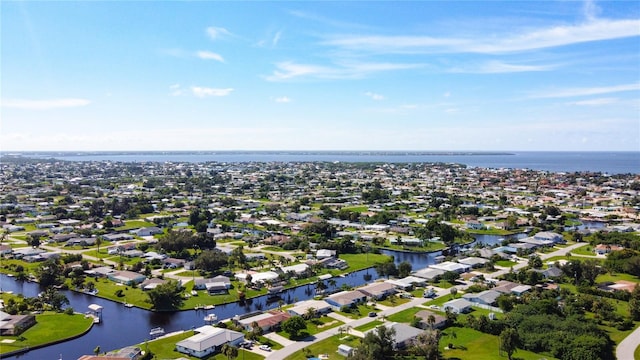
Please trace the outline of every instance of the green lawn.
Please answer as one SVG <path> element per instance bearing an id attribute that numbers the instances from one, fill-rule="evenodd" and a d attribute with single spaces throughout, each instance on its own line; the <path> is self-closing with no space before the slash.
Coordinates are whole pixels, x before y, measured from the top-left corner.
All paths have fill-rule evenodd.
<path id="1" fill-rule="evenodd" d="M 443 331 L 440 343 L 440 348 L 445 359 L 483 360 L 488 359 L 506 359 L 506 356 L 501 356 L 499 352 L 499 337 L 487 334 L 468 328 L 451 327 Z M 550 360 L 554 358 L 546 354 L 537 354 L 529 351 L 519 350 L 512 357 L 524 360 L 536 360 L 545 359 Z M 454 349 L 445 350 L 449 343 L 454 344 Z"/>
<path id="2" fill-rule="evenodd" d="M 93 281 L 98 292 L 96 296 L 118 302 L 122 303 L 125 302 L 130 303 L 138 307 L 146 309 L 151 309 L 151 304 L 147 300 L 149 299 L 147 294 L 139 288 L 134 288 L 130 286 L 125 286 L 121 284 L 118 284 L 105 278 L 101 278 L 97 279 L 89 279 L 85 281 Z M 115 294 L 117 290 L 122 290 L 123 296 L 119 297 Z"/>
<path id="3" fill-rule="evenodd" d="M 152 222 L 151 222 L 140 220 L 131 220 L 129 221 L 125 221 L 125 225 L 114 229 L 115 230 L 119 232 L 129 230 L 140 228 L 155 226 L 157 226 Z"/>
<path id="4" fill-rule="evenodd" d="M 370 253 L 368 254 L 340 254 L 338 258 L 345 260 L 349 265 L 348 269 L 345 271 L 352 272 L 372 267 L 377 263 L 389 261 L 390 257 L 386 255 L 380 254 L 374 254 Z"/>
<path id="5" fill-rule="evenodd" d="M 354 330 L 362 332 L 375 328 L 378 326 L 383 324 L 383 322 L 379 320 L 375 320 L 373 321 L 368 323 L 354 328 Z"/>
<path id="6" fill-rule="evenodd" d="M 341 344 L 345 344 L 355 348 L 360 344 L 360 340 L 358 337 L 351 335 L 344 336 L 340 339 L 339 335 L 335 335 L 306 347 L 312 355 L 317 356 L 321 354 L 329 354 L 329 359 L 344 359 L 343 357 L 336 354 L 338 346 Z M 299 351 L 285 358 L 285 360 L 306 360 L 307 358 L 304 351 Z"/>
<path id="7" fill-rule="evenodd" d="M 639 282 L 640 280 L 639 278 L 635 276 L 630 274 L 620 273 L 614 274 L 607 273 L 599 275 L 596 279 L 596 283 L 611 282 L 615 282 L 621 280 L 636 282 Z"/>
<path id="8" fill-rule="evenodd" d="M 137 345 L 142 349 L 146 351 L 146 348 L 154 354 L 156 359 L 170 359 L 183 358 L 195 360 L 199 359 L 182 353 L 175 351 L 175 345 L 176 343 L 193 335 L 194 331 L 186 331 L 186 332 L 169 337 L 151 341 L 147 343 L 144 343 Z M 263 357 L 254 353 L 247 351 L 243 349 L 239 349 L 239 354 L 237 359 L 252 360 L 261 360 Z M 205 359 L 210 360 L 228 360 L 223 354 L 216 354 Z"/>
<path id="9" fill-rule="evenodd" d="M 509 268 L 517 264 L 518 263 L 513 261 L 507 260 L 500 260 L 496 262 L 495 261 L 495 265 L 503 267 Z"/>
<path id="10" fill-rule="evenodd" d="M 327 316 L 323 316 L 316 319 L 306 321 L 307 328 L 301 332 L 299 338 L 304 338 L 310 335 L 313 335 L 318 333 L 344 324 L 343 322 Z M 277 332 L 280 335 L 284 337 L 289 339 L 290 335 L 285 331 L 282 330 Z"/>
<path id="11" fill-rule="evenodd" d="M 388 297 L 382 301 L 378 301 L 379 304 L 387 306 L 394 307 L 408 302 L 412 299 L 403 298 L 399 297 L 395 296 L 397 297 Z"/>
<path id="12" fill-rule="evenodd" d="M 0 337 L 1 340 L 9 339 L 16 340 L 14 343 L 3 343 L 0 347 L 0 353 L 6 353 L 12 351 L 19 350 L 26 347 L 31 347 L 65 339 L 82 334 L 85 331 L 90 328 L 93 322 L 91 318 L 86 318 L 81 314 L 70 315 L 59 313 L 46 312 L 42 314 L 36 315 L 36 324 L 21 334 L 21 336 L 4 336 Z"/>
<path id="13" fill-rule="evenodd" d="M 416 307 L 412 307 L 412 308 L 407 309 L 389 316 L 388 316 L 387 320 L 394 322 L 409 323 L 412 321 L 416 313 L 425 309 Z"/>
<path id="14" fill-rule="evenodd" d="M 348 313 L 340 311 L 335 312 L 340 314 L 353 319 L 357 319 L 368 316 L 369 312 L 376 312 L 380 310 L 373 306 L 361 304 L 357 306 L 357 311 L 355 311 Z"/>

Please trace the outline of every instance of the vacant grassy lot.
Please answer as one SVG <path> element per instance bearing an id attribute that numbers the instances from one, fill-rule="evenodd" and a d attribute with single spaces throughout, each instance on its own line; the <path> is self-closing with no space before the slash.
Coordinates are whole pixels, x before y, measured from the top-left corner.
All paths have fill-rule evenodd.
<path id="1" fill-rule="evenodd" d="M 440 344 L 440 348 L 445 359 L 483 360 L 490 359 L 506 359 L 506 356 L 501 356 L 499 352 L 499 340 L 497 336 L 486 334 L 467 328 L 450 327 L 443 332 Z M 514 354 L 514 358 L 525 360 L 536 360 L 545 359 L 550 360 L 555 358 L 545 354 L 538 354 L 523 350 L 519 350 Z M 445 350 L 449 343 L 454 344 L 454 349 Z"/>
<path id="2" fill-rule="evenodd" d="M 377 263 L 389 261 L 390 257 L 386 255 L 380 254 L 373 254 L 340 254 L 338 258 L 345 260 L 349 265 L 347 271 L 350 272 L 356 271 L 371 267 Z"/>
<path id="3" fill-rule="evenodd" d="M 379 320 L 376 320 L 369 323 L 356 327 L 354 330 L 362 332 L 375 328 L 378 326 L 383 324 L 383 322 Z"/>
<path id="4" fill-rule="evenodd" d="M 304 338 L 310 335 L 313 335 L 326 330 L 339 326 L 343 325 L 344 323 L 333 318 L 327 316 L 323 316 L 316 319 L 306 321 L 307 326 L 306 330 L 301 331 L 299 338 Z M 286 338 L 290 338 L 290 334 L 282 330 L 277 332 L 280 335 Z"/>
<path id="5" fill-rule="evenodd" d="M 387 320 L 394 322 L 411 323 L 416 313 L 424 309 L 416 307 L 412 307 L 412 308 L 407 309 L 389 316 L 388 316 Z"/>
<path id="6" fill-rule="evenodd" d="M 354 336 L 348 335 L 341 338 L 337 334 L 336 336 L 332 336 L 324 340 L 313 344 L 305 348 L 309 350 L 310 354 L 316 357 L 321 354 L 329 354 L 329 359 L 345 359 L 336 353 L 337 349 L 340 344 L 345 344 L 356 348 L 360 343 L 360 339 Z M 306 360 L 307 358 L 304 351 L 299 351 L 285 358 L 287 360 Z"/>
<path id="7" fill-rule="evenodd" d="M 31 347 L 65 339 L 79 335 L 91 327 L 93 322 L 91 318 L 86 318 L 81 314 L 76 314 L 70 315 L 59 313 L 47 312 L 42 314 L 36 315 L 36 324 L 21 334 L 21 336 L 4 336 L 0 337 L 3 340 L 7 339 L 16 341 L 12 343 L 3 343 L 0 347 L 0 353 L 5 353 L 21 349 L 27 347 Z"/>
<path id="8" fill-rule="evenodd" d="M 496 262 L 495 261 L 495 265 L 503 267 L 509 268 L 517 264 L 518 263 L 513 261 L 507 260 L 500 260 Z"/>

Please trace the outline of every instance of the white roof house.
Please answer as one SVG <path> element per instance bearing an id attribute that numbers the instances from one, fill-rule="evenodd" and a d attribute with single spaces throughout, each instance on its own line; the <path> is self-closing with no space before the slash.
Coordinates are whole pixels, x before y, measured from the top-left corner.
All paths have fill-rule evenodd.
<path id="1" fill-rule="evenodd" d="M 194 357 L 203 358 L 221 349 L 223 345 L 228 343 L 233 346 L 237 346 L 244 341 L 244 336 L 242 333 L 226 329 L 218 328 L 208 325 L 195 329 L 197 334 L 181 341 L 176 344 L 176 350 Z"/>
<path id="2" fill-rule="evenodd" d="M 431 268 L 442 270 L 446 272 L 448 271 L 453 272 L 461 273 L 469 271 L 471 267 L 468 265 L 452 262 L 447 261 L 439 264 L 435 264 L 428 266 Z"/>
<path id="3" fill-rule="evenodd" d="M 289 266 L 283 267 L 281 267 L 281 270 L 285 273 L 287 273 L 291 271 L 298 275 L 303 273 L 307 271 L 309 269 L 309 265 L 308 265 L 304 263 L 300 263 L 302 264 L 297 264 Z"/>
<path id="4" fill-rule="evenodd" d="M 308 309 L 312 308 L 318 313 L 323 314 L 331 311 L 332 307 L 326 301 L 322 300 L 308 300 L 306 301 L 298 302 L 292 307 L 286 310 L 292 315 L 297 316 L 295 315 L 301 316 L 307 313 Z"/>
<path id="5" fill-rule="evenodd" d="M 251 283 L 258 283 L 262 282 L 263 283 L 269 281 L 273 281 L 277 279 L 279 275 L 275 272 L 271 271 L 266 272 L 246 273 L 236 273 L 235 276 L 238 279 L 246 282 L 247 275 L 251 274 Z"/>

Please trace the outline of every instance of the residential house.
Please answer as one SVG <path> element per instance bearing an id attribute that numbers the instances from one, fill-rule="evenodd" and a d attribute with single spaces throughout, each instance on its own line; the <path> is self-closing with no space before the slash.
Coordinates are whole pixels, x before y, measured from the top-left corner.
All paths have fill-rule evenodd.
<path id="1" fill-rule="evenodd" d="M 232 346 L 237 346 L 244 341 L 244 336 L 242 333 L 226 329 L 206 325 L 194 330 L 197 334 L 176 343 L 176 351 L 199 358 L 203 358 L 207 356 L 220 351 L 223 345 L 228 344 Z"/>
<path id="2" fill-rule="evenodd" d="M 139 237 L 150 236 L 157 234 L 162 234 L 163 230 L 157 227 L 153 226 L 151 227 L 147 227 L 134 230 L 133 229 L 130 233 L 134 234 Z"/>
<path id="3" fill-rule="evenodd" d="M 617 245 L 601 244 L 597 244 L 594 250 L 597 255 L 605 255 L 611 252 L 612 251 L 619 251 L 624 249 L 624 247 Z"/>
<path id="4" fill-rule="evenodd" d="M 394 343 L 394 349 L 400 350 L 401 349 L 405 349 L 411 346 L 412 343 L 417 336 L 424 332 L 422 329 L 418 329 L 409 325 L 401 323 L 389 322 L 385 322 L 382 326 L 395 330 Z M 378 328 L 375 328 L 364 332 L 365 335 L 370 332 L 376 332 Z"/>
<path id="5" fill-rule="evenodd" d="M 493 290 L 487 290 L 477 293 L 467 293 L 462 296 L 462 298 L 474 303 L 491 306 L 494 305 L 497 299 L 501 294 L 500 292 Z"/>
<path id="6" fill-rule="evenodd" d="M 365 295 L 370 299 L 374 299 L 379 300 L 383 299 L 388 296 L 396 293 L 396 286 L 392 284 L 385 282 L 375 282 L 377 283 L 370 284 L 360 288 L 357 290 Z"/>
<path id="7" fill-rule="evenodd" d="M 354 290 L 356 291 L 343 291 L 329 296 L 325 300 L 335 311 L 339 311 L 342 307 L 355 305 L 366 302 L 366 295 L 360 291 Z"/>
<path id="8" fill-rule="evenodd" d="M 112 281 L 126 285 L 139 284 L 143 282 L 146 278 L 146 276 L 142 274 L 130 271 L 116 271 L 107 275 L 108 278 Z"/>
<path id="9" fill-rule="evenodd" d="M 443 270 L 429 267 L 417 271 L 413 273 L 413 276 L 424 279 L 427 281 L 435 281 L 446 272 Z"/>
<path id="10" fill-rule="evenodd" d="M 459 263 L 470 266 L 472 268 L 478 268 L 484 266 L 489 260 L 483 258 L 477 257 L 469 257 L 457 260 Z"/>
<path id="11" fill-rule="evenodd" d="M 340 344 L 337 349 L 337 353 L 340 355 L 347 357 L 348 357 L 354 354 L 355 348 L 352 347 L 345 344 Z"/>
<path id="12" fill-rule="evenodd" d="M 149 278 L 151 279 L 146 279 L 140 284 L 140 288 L 144 291 L 147 291 L 156 288 L 157 286 L 168 282 L 168 280 L 156 278 Z"/>
<path id="13" fill-rule="evenodd" d="M 30 314 L 28 315 L 12 315 L 5 312 L 0 311 L 0 335 L 5 336 L 15 336 L 20 334 L 27 329 L 34 325 L 36 322 L 35 316 Z"/>
<path id="14" fill-rule="evenodd" d="M 451 312 L 459 314 L 468 312 L 473 304 L 469 301 L 463 298 L 461 298 L 457 299 L 451 300 L 443 304 L 443 309 L 449 309 Z"/>
<path id="15" fill-rule="evenodd" d="M 422 329 L 430 329 L 432 325 L 435 330 L 442 328 L 446 325 L 447 319 L 446 317 L 436 313 L 426 310 L 421 310 L 414 315 L 419 319 L 418 326 Z M 429 324 L 429 319 L 432 315 L 434 321 L 433 324 Z"/>
<path id="16" fill-rule="evenodd" d="M 247 331 L 252 331 L 255 323 L 261 328 L 263 332 L 273 331 L 279 329 L 282 323 L 293 316 L 289 312 L 274 311 L 268 312 L 241 319 L 234 321 L 239 325 L 243 327 Z"/>
<path id="17" fill-rule="evenodd" d="M 293 316 L 302 316 L 308 313 L 309 309 L 313 308 L 317 315 L 325 314 L 331 311 L 332 309 L 330 304 L 323 300 L 313 300 L 313 299 L 296 303 L 293 307 L 287 309 L 287 312 Z"/>

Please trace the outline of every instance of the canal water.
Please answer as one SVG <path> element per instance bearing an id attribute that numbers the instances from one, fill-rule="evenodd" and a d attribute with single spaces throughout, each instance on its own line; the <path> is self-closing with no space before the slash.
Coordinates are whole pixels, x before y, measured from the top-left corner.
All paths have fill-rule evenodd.
<path id="1" fill-rule="evenodd" d="M 135 308 L 126 308 L 122 304 L 80 293 L 65 290 L 64 292 L 76 312 L 86 312 L 90 304 L 97 304 L 103 306 L 103 323 L 94 326 L 86 335 L 79 338 L 14 356 L 23 360 L 42 360 L 75 359 L 85 354 L 92 354 L 95 347 L 99 346 L 104 352 L 143 342 L 149 339 L 150 328 L 163 327 L 167 333 L 182 330 L 186 330 L 204 325 L 204 316 L 211 311 L 220 319 L 225 319 L 255 311 L 277 308 L 279 299 L 263 296 L 247 300 L 244 304 L 239 302 L 217 306 L 212 311 L 197 310 L 158 313 Z M 392 255 L 396 264 L 406 260 L 411 263 L 414 271 L 435 263 L 435 257 L 442 254 L 440 252 L 428 253 L 413 253 L 384 250 L 383 254 Z M 27 297 L 33 297 L 43 290 L 37 283 L 17 281 L 0 273 L 0 286 L 3 291 L 11 291 L 22 294 Z M 340 277 L 335 277 L 336 288 L 340 288 L 344 284 L 355 288 L 380 278 L 374 269 L 366 269 Z M 280 298 L 288 304 L 313 298 L 315 294 L 315 285 L 306 285 L 283 292 Z M 490 246 L 501 242 L 504 237 L 489 235 L 477 235 L 477 240 L 470 247 L 480 242 Z M 513 237 L 527 236 L 521 233 Z"/>

